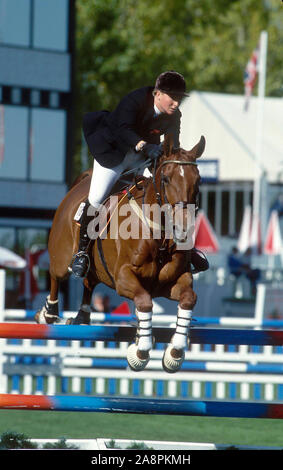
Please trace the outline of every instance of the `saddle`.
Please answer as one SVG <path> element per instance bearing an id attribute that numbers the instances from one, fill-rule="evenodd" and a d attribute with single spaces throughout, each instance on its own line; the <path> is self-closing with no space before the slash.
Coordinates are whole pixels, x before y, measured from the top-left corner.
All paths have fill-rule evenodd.
<path id="1" fill-rule="evenodd" d="M 106 210 L 107 216 L 106 214 L 105 225 L 101 231 L 100 236 L 107 228 L 110 222 L 111 218 L 113 214 L 118 208 L 122 201 L 123 201 L 127 196 L 129 200 L 132 199 L 132 191 L 135 189 L 144 189 L 144 184 L 148 178 L 140 175 L 135 177 L 135 183 L 126 181 L 121 179 L 116 183 L 107 197 L 102 203 Z M 74 216 L 74 220 L 80 227 L 85 202 L 81 202 Z M 113 200 L 113 196 L 117 196 L 118 204 Z M 127 184 L 121 184 L 127 182 Z"/>

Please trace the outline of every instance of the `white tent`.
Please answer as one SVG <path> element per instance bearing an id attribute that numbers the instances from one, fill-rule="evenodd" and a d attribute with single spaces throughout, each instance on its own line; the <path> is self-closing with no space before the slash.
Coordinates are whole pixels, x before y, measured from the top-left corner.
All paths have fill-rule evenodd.
<path id="1" fill-rule="evenodd" d="M 26 266 L 26 260 L 22 258 L 10 250 L 4 247 L 0 247 L 0 268 L 20 269 L 24 269 Z"/>
<path id="2" fill-rule="evenodd" d="M 269 221 L 265 240 L 264 247 L 263 246 L 264 253 L 271 255 L 280 255 L 282 252 L 282 242 L 280 228 L 278 215 L 277 211 L 272 211 Z"/>
<path id="3" fill-rule="evenodd" d="M 219 181 L 253 181 L 257 173 L 256 158 L 256 120 L 258 109 L 257 97 L 251 98 L 248 110 L 244 112 L 244 95 L 236 95 L 202 92 L 192 92 L 189 98 L 184 101 L 181 106 L 182 117 L 181 136 L 181 146 L 189 151 L 202 135 L 206 137 L 206 149 L 201 159 L 217 159 L 219 163 Z M 264 107 L 263 139 L 262 146 L 262 161 L 269 182 L 276 182 L 283 171 L 283 137 L 281 121 L 282 121 L 283 103 L 282 98 L 270 98 L 266 97 Z"/>

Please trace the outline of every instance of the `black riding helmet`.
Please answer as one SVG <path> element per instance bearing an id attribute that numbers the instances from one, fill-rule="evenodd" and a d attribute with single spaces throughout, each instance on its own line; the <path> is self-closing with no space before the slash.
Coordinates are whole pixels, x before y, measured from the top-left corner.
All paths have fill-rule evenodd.
<path id="1" fill-rule="evenodd" d="M 162 73 L 157 77 L 155 85 L 155 89 L 163 92 L 169 95 L 180 95 L 184 97 L 190 95 L 186 91 L 186 83 L 184 77 L 179 73 L 175 71 L 167 71 Z"/>

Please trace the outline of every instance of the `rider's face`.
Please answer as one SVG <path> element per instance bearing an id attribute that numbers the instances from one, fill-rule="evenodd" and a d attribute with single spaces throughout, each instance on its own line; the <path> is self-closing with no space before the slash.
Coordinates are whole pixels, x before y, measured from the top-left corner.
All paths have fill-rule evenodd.
<path id="1" fill-rule="evenodd" d="M 161 112 L 166 114 L 171 115 L 178 109 L 181 103 L 181 96 L 179 95 L 169 95 L 159 90 L 158 89 L 155 95 L 154 102 L 154 103 Z"/>

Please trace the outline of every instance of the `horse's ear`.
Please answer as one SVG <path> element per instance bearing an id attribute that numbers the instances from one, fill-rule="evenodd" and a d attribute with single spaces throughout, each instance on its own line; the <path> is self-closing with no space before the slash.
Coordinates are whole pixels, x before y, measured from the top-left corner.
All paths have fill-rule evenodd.
<path id="1" fill-rule="evenodd" d="M 201 136 L 200 140 L 199 141 L 189 152 L 190 156 L 195 160 L 200 157 L 204 151 L 206 142 L 204 136 Z"/>
<path id="2" fill-rule="evenodd" d="M 172 154 L 173 148 L 173 135 L 171 134 L 166 134 L 164 138 L 164 140 L 163 147 L 165 156 L 168 156 Z"/>

